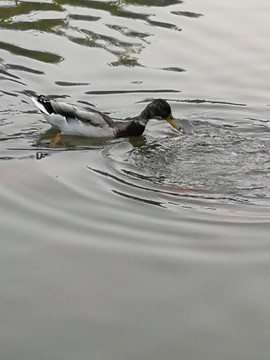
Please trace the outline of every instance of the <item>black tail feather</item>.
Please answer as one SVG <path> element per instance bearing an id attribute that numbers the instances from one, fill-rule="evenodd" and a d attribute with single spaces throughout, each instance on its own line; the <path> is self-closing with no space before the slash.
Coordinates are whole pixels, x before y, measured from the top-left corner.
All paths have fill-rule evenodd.
<path id="1" fill-rule="evenodd" d="M 44 95 L 40 95 L 39 97 L 38 95 L 37 101 L 44 107 L 46 111 L 50 114 L 54 113 L 54 111 L 49 99 L 45 96 Z"/>

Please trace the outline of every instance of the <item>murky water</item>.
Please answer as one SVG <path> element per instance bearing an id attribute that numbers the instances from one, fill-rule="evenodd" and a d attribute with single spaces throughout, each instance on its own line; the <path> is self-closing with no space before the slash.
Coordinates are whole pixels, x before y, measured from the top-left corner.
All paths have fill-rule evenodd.
<path id="1" fill-rule="evenodd" d="M 0 5 L 0 182 L 1 211 L 0 224 L 0 338 L 1 358 L 6 360 L 89 359 L 93 360 L 146 359 L 269 360 L 270 229 L 269 210 L 270 200 L 269 63 L 270 3 L 265 0 L 213 1 L 146 1 L 23 1 L 1 0 Z M 41 92 L 80 106 L 91 106 L 119 118 L 137 115 L 151 99 L 159 97 L 167 100 L 182 129 L 178 135 L 163 121 L 151 120 L 143 136 L 109 141 L 63 136 L 57 147 L 50 146 L 55 133 L 36 110 L 29 96 Z"/>

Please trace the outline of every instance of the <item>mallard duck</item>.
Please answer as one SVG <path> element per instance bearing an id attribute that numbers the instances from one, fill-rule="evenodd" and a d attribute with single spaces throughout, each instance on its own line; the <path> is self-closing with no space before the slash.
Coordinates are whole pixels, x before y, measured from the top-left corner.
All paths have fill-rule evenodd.
<path id="1" fill-rule="evenodd" d="M 108 138 L 116 138 L 130 136 L 140 136 L 144 131 L 148 121 L 153 118 L 160 117 L 168 121 L 171 126 L 178 130 L 180 129 L 179 125 L 173 120 L 170 106 L 164 99 L 156 99 L 149 103 L 139 116 L 132 118 L 128 118 L 124 120 L 114 120 L 107 115 L 93 109 L 87 111 L 83 109 L 79 109 L 67 103 L 51 100 L 45 96 L 41 95 L 36 98 L 32 98 L 33 101 L 50 125 L 54 128 L 59 129 L 62 134 L 76 135 L 78 136 Z"/>

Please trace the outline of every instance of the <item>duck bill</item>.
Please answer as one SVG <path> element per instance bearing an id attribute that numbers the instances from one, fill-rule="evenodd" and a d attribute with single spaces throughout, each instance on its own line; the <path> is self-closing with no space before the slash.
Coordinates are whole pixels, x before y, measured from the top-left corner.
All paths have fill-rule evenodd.
<path id="1" fill-rule="evenodd" d="M 179 131 L 180 129 L 179 125 L 175 122 L 171 114 L 166 118 L 166 121 L 174 128 Z"/>

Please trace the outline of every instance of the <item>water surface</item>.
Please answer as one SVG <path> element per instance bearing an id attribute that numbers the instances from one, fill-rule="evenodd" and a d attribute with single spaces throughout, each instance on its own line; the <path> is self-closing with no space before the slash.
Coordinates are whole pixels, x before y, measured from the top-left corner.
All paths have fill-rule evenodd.
<path id="1" fill-rule="evenodd" d="M 0 280 L 0 342 L 2 358 L 7 360 L 88 359 L 94 360 L 147 359 L 267 360 L 269 356 L 269 257 L 270 153 L 269 116 L 269 4 L 266 0 L 252 1 L 135 1 L 23 1 L 1 0 L 0 5 L 0 191 L 1 195 Z M 155 97 L 167 99 L 182 130 L 178 135 L 163 121 L 151 120 L 143 136 L 110 141 L 64 136 L 56 147 L 50 146 L 55 133 L 33 106 L 30 96 L 42 93 L 81 106 L 92 106 L 114 117 L 121 118 L 137 115 Z"/>

